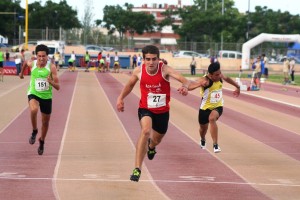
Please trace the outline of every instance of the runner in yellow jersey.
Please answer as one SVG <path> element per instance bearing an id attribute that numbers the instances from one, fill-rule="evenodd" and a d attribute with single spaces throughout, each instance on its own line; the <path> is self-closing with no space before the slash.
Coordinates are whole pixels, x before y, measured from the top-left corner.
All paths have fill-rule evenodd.
<path id="1" fill-rule="evenodd" d="M 37 124 L 37 120 L 38 108 L 41 112 L 42 121 L 41 134 L 39 141 L 38 154 L 42 155 L 44 151 L 44 145 L 46 136 L 48 131 L 50 118 L 52 110 L 52 87 L 59 91 L 60 87 L 55 64 L 51 63 L 48 58 L 49 50 L 47 46 L 41 44 L 37 46 L 35 50 L 37 58 L 37 60 L 31 60 L 26 61 L 23 66 L 19 75 L 21 79 L 23 79 L 24 69 L 30 66 L 31 70 L 30 84 L 27 92 L 30 111 L 31 120 L 33 131 L 29 139 L 29 144 L 34 144 L 35 142 L 38 131 Z"/>
<path id="2" fill-rule="evenodd" d="M 201 139 L 200 143 L 200 147 L 205 150 L 206 146 L 206 141 L 205 137 L 208 129 L 208 125 L 210 125 L 210 131 L 213 142 L 213 148 L 215 153 L 221 152 L 221 150 L 218 144 L 218 132 L 217 121 L 222 114 L 223 110 L 223 97 L 222 92 L 223 80 L 236 87 L 236 88 L 233 92 L 234 96 L 239 96 L 240 92 L 240 86 L 229 77 L 222 74 L 220 68 L 220 63 L 216 62 L 209 65 L 208 70 L 208 74 L 204 77 L 200 77 L 198 81 L 192 81 L 188 87 L 189 90 L 192 90 L 196 88 L 201 87 L 201 92 L 202 100 L 200 106 L 198 118 L 199 123 L 200 127 L 199 131 Z M 205 88 L 200 86 L 203 85 L 204 78 L 208 80 L 208 84 Z"/>

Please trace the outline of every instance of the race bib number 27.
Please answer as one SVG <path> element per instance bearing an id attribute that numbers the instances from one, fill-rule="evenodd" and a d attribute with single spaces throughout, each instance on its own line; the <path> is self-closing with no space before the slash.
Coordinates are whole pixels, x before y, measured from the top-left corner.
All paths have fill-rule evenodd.
<path id="1" fill-rule="evenodd" d="M 147 101 L 148 107 L 149 108 L 157 108 L 161 107 L 166 106 L 166 94 L 158 94 L 148 93 Z"/>

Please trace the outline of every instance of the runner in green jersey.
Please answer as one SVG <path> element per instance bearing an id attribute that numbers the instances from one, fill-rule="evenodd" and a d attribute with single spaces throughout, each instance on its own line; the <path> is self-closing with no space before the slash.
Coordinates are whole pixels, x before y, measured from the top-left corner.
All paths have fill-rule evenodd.
<path id="1" fill-rule="evenodd" d="M 39 141 L 38 154 L 42 155 L 44 151 L 44 145 L 46 136 L 48 131 L 50 118 L 52 110 L 52 87 L 59 91 L 60 87 L 56 68 L 54 64 L 50 62 L 48 58 L 49 48 L 42 44 L 37 46 L 35 50 L 37 58 L 37 60 L 31 60 L 25 61 L 23 66 L 19 75 L 22 80 L 24 78 L 24 71 L 27 67 L 31 68 L 31 73 L 30 84 L 27 92 L 30 111 L 31 120 L 33 131 L 29 139 L 29 144 L 34 144 L 35 142 L 38 131 L 37 124 L 37 118 L 38 108 L 40 108 L 42 119 L 41 135 Z"/>

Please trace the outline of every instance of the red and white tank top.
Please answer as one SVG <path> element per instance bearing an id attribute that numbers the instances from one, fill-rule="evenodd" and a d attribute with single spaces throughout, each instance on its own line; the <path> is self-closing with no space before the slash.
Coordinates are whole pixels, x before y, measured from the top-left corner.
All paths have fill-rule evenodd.
<path id="1" fill-rule="evenodd" d="M 141 97 L 139 105 L 139 108 L 142 108 L 147 109 L 154 113 L 158 114 L 163 113 L 169 111 L 170 93 L 170 83 L 164 76 L 162 70 L 164 64 L 163 62 L 159 62 L 157 71 L 156 73 L 152 75 L 147 72 L 145 64 L 142 65 L 142 68 L 140 78 L 140 85 Z"/>

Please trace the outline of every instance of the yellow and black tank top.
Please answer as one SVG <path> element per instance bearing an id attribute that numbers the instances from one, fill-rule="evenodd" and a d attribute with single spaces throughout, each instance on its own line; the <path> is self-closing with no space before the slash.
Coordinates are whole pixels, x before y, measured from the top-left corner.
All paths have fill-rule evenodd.
<path id="1" fill-rule="evenodd" d="M 207 109 L 212 110 L 218 107 L 223 106 L 223 102 L 222 89 L 223 83 L 221 78 L 221 80 L 217 82 L 213 82 L 212 80 L 207 77 L 209 80 L 209 84 L 207 87 L 201 88 L 200 93 L 202 100 L 200 105 L 200 109 L 205 110 Z"/>

